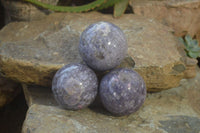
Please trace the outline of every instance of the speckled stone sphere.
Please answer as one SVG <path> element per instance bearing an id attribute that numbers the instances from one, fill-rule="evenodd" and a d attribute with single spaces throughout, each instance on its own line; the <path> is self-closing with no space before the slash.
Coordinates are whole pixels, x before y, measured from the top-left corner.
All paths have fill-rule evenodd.
<path id="1" fill-rule="evenodd" d="M 113 114 L 119 116 L 128 115 L 138 110 L 144 102 L 146 95 L 146 89 L 144 81 L 142 77 L 136 72 L 130 69 L 124 68 L 120 68 L 112 71 L 103 77 L 103 78 L 100 84 L 100 96 L 102 103 L 107 110 Z"/>
<path id="2" fill-rule="evenodd" d="M 97 94 L 97 90 L 98 84 L 97 78 L 95 74 L 88 66 L 78 63 L 76 64 L 70 64 L 65 66 L 56 72 L 56 73 L 53 79 L 52 85 L 52 89 L 54 96 L 56 100 L 63 108 L 71 110 L 76 110 L 84 108 L 91 104 L 94 100 Z"/>
<path id="3" fill-rule="evenodd" d="M 91 25 L 84 30 L 81 36 L 80 41 L 79 48 L 79 52 L 83 60 L 92 68 L 96 70 L 101 71 L 108 70 L 113 68 L 120 64 L 120 63 L 124 58 L 126 56 L 128 47 L 125 36 L 121 29 L 115 25 L 111 23 L 107 22 L 99 22 Z"/>

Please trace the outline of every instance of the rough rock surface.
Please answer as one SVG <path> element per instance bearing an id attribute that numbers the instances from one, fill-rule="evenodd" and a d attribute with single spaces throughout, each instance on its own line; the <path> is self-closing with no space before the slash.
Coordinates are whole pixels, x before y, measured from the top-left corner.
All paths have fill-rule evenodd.
<path id="1" fill-rule="evenodd" d="M 43 9 L 29 3 L 19 0 L 1 0 L 1 2 L 5 9 L 5 22 L 8 23 L 14 21 L 27 21 L 38 20 L 43 18 L 50 13 L 50 11 Z M 55 5 L 57 4 L 58 0 L 37 0 L 45 3 Z"/>
<path id="2" fill-rule="evenodd" d="M 181 86 L 160 92 L 156 93 L 148 93 L 145 101 L 142 107 L 135 113 L 128 116 L 118 117 L 113 116 L 101 107 L 92 107 L 88 108 L 78 111 L 68 111 L 61 108 L 57 105 L 52 95 L 50 88 L 44 88 L 24 85 L 24 90 L 27 101 L 29 108 L 26 118 L 23 125 L 22 133 L 50 133 L 48 132 L 55 133 L 59 132 L 66 133 L 70 132 L 93 133 L 101 133 L 103 132 L 108 133 L 112 132 L 119 133 L 173 133 L 200 133 L 200 101 L 200 71 L 198 67 L 198 72 L 195 79 L 183 79 L 181 82 Z"/>
<path id="3" fill-rule="evenodd" d="M 200 19 L 200 0 L 131 0 L 130 3 L 131 4 L 133 8 L 133 12 L 136 14 L 155 19 L 166 25 L 167 25 L 173 28 L 175 32 L 175 35 L 180 36 L 182 36 L 188 33 L 192 36 L 196 36 L 199 41 L 200 41 L 200 23 L 199 25 Z"/>
<path id="4" fill-rule="evenodd" d="M 6 104 L 10 103 L 19 93 L 21 91 L 21 87 L 20 84 L 13 81 L 5 78 L 1 76 L 0 77 L 0 107 L 2 107 Z"/>
<path id="5" fill-rule="evenodd" d="M 129 48 L 128 49 L 128 54 L 133 58 L 136 63 L 135 69 L 144 79 L 148 89 L 151 91 L 156 91 L 171 88 L 179 85 L 179 81 L 184 77 L 185 65 L 182 60 L 185 55 L 179 51 L 182 50 L 178 41 L 170 32 L 169 28 L 150 19 L 146 19 L 142 17 L 131 14 L 127 15 L 123 15 L 120 19 L 115 19 L 110 15 L 105 15 L 93 12 L 92 13 L 78 14 L 72 14 L 68 13 L 64 14 L 60 13 L 51 14 L 47 18 L 40 21 L 24 22 L 19 22 L 11 23 L 4 27 L 0 32 L 0 64 L 1 72 L 5 74 L 6 76 L 21 82 L 30 83 L 45 86 L 50 86 L 52 78 L 56 70 L 69 63 L 81 61 L 78 51 L 79 38 L 82 31 L 90 24 L 99 21 L 109 21 L 120 27 L 126 35 Z"/>

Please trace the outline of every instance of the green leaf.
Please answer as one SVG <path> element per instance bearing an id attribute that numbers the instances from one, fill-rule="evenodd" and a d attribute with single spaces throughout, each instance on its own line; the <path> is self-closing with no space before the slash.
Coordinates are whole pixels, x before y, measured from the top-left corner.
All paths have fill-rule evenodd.
<path id="1" fill-rule="evenodd" d="M 119 1 L 122 1 L 120 0 L 105 0 L 107 1 L 99 6 L 100 7 L 95 8 L 95 10 L 101 10 L 112 6 Z"/>
<path id="2" fill-rule="evenodd" d="M 192 44 L 196 47 L 199 47 L 198 41 L 196 40 L 192 40 Z"/>
<path id="3" fill-rule="evenodd" d="M 190 35 L 186 35 L 185 37 L 185 41 L 188 46 L 192 46 L 192 39 Z"/>
<path id="4" fill-rule="evenodd" d="M 74 7 L 70 6 L 71 7 L 65 6 L 57 6 L 44 3 L 37 0 L 24 0 L 24 1 L 34 4 L 43 8 L 48 9 L 53 11 L 64 12 L 82 12 L 91 10 L 102 5 L 105 1 L 106 0 L 97 0 L 85 5 L 77 6 Z"/>
<path id="5" fill-rule="evenodd" d="M 179 41 L 184 44 L 185 47 L 187 47 L 187 45 L 185 41 L 184 41 L 182 37 L 181 38 L 180 36 Z"/>
<path id="6" fill-rule="evenodd" d="M 114 17 L 118 17 L 122 15 L 125 11 L 128 5 L 129 1 L 130 0 L 121 0 L 115 4 L 114 7 Z"/>
<path id="7" fill-rule="evenodd" d="M 200 47 L 195 47 L 197 48 L 192 48 L 188 50 L 194 52 L 199 52 L 200 54 Z"/>
<path id="8" fill-rule="evenodd" d="M 198 56 L 200 55 L 199 52 L 193 52 L 189 51 L 188 53 L 189 57 L 194 58 L 200 57 Z"/>

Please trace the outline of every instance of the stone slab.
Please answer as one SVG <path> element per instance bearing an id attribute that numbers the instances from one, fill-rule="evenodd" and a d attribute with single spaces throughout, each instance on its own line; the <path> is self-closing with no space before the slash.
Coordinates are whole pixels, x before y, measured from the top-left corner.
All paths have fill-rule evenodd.
<path id="1" fill-rule="evenodd" d="M 52 77 L 57 70 L 66 64 L 74 62 L 80 62 L 82 61 L 78 51 L 79 38 L 82 31 L 90 24 L 99 21 L 108 21 L 113 23 L 120 27 L 124 32 L 127 38 L 128 46 L 128 53 L 134 60 L 136 64 L 135 69 L 145 80 L 148 91 L 158 91 L 178 86 L 181 79 L 185 77 L 185 72 L 187 69 L 187 65 L 184 61 L 186 57 L 182 45 L 178 41 L 176 37 L 171 33 L 171 29 L 153 20 L 131 14 L 124 15 L 119 19 L 115 19 L 110 15 L 106 15 L 94 12 L 89 13 L 76 14 L 66 13 L 58 13 L 52 14 L 40 21 L 24 22 L 19 22 L 11 23 L 4 27 L 0 32 L 0 63 L 1 73 L 8 77 L 23 83 L 33 84 L 45 86 L 51 86 Z M 189 70 L 195 73 L 195 69 L 191 69 Z M 193 64 L 194 67 L 197 64 Z"/>
<path id="2" fill-rule="evenodd" d="M 113 132 L 118 133 L 172 133 L 200 133 L 200 111 L 199 113 L 200 107 L 200 71 L 198 67 L 198 72 L 195 79 L 185 79 L 181 81 L 181 85 L 179 87 L 164 91 L 155 93 L 148 93 L 145 102 L 141 108 L 135 113 L 128 116 L 116 117 L 107 112 L 102 106 L 93 106 L 77 111 L 73 111 L 65 110 L 58 106 L 55 101 L 49 88 L 40 88 L 32 86 L 30 87 L 25 85 L 24 90 L 26 98 L 33 99 L 32 101 L 28 100 L 29 108 L 26 118 L 23 125 L 22 133 L 65 133 L 73 132 L 82 133 L 103 133 L 101 132 L 109 133 Z"/>
<path id="3" fill-rule="evenodd" d="M 144 16 L 149 18 L 157 20 L 163 24 L 172 27 L 174 30 L 175 35 L 180 36 L 182 36 L 186 34 L 190 34 L 191 36 L 196 37 L 200 42 L 200 24 L 199 26 L 200 18 L 200 0 L 151 0 L 130 0 L 130 4 L 133 8 L 133 12 L 138 15 Z"/>
<path id="4" fill-rule="evenodd" d="M 42 19 L 52 12 L 52 11 L 41 8 L 38 7 L 30 3 L 24 1 L 18 0 L 0 0 L 1 4 L 4 6 L 5 12 L 5 22 L 6 24 L 13 21 L 30 21 Z M 58 0 L 37 0 L 39 1 L 47 4 L 56 5 L 58 2 Z"/>

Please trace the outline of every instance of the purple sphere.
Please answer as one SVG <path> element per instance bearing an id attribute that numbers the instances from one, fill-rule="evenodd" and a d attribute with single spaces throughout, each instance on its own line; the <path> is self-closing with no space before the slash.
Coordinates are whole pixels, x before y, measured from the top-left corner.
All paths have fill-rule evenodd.
<path id="1" fill-rule="evenodd" d="M 70 64 L 65 66 L 56 72 L 56 73 L 53 79 L 52 86 L 52 90 L 55 98 L 58 103 L 63 107 L 67 109 L 74 110 L 82 109 L 82 108 L 86 107 L 91 104 L 94 100 L 97 94 L 97 90 L 98 84 L 97 78 L 94 72 L 89 68 L 85 65 L 78 63 L 76 64 Z"/>
<path id="2" fill-rule="evenodd" d="M 144 102 L 146 95 L 146 89 L 144 81 L 142 77 L 136 72 L 130 69 L 123 68 L 119 68 L 112 71 L 103 77 L 103 78 L 100 84 L 100 96 L 102 103 L 107 110 L 113 114 L 119 116 L 128 115 L 138 110 Z"/>
<path id="3" fill-rule="evenodd" d="M 79 52 L 83 60 L 92 68 L 96 70 L 101 71 L 108 70 L 113 68 L 120 64 L 120 63 L 124 58 L 126 56 L 128 47 L 125 36 L 121 29 L 115 25 L 111 23 L 107 22 L 99 22 L 91 25 L 84 30 L 81 36 L 80 41 L 79 48 Z"/>

